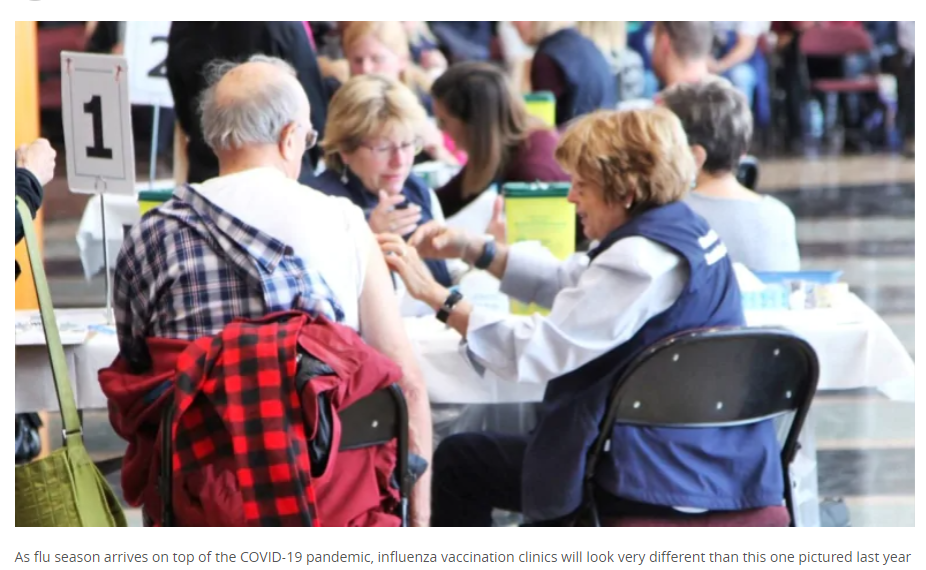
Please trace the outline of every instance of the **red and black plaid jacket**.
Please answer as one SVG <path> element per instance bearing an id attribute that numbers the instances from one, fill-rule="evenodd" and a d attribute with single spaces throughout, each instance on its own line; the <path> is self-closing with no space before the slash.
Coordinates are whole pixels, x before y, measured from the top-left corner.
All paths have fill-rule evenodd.
<path id="1" fill-rule="evenodd" d="M 323 319 L 296 312 L 272 315 L 258 321 L 238 321 L 227 326 L 221 334 L 188 343 L 158 339 L 148 345 L 156 350 L 164 344 L 164 361 L 154 358 L 155 369 L 143 376 L 128 374 L 127 363 L 119 359 L 108 369 L 100 371 L 100 383 L 110 402 L 110 418 L 117 432 L 130 442 L 123 470 L 123 486 L 129 504 L 141 503 L 157 523 L 161 509 L 156 484 L 159 466 L 157 426 L 162 412 L 174 391 L 176 409 L 172 426 L 174 487 L 173 503 L 178 524 L 202 526 L 319 526 L 324 518 L 327 525 L 396 526 L 387 508 L 394 502 L 387 481 L 395 463 L 395 448 L 336 453 L 341 430 L 335 413 L 332 455 L 327 472 L 313 482 L 308 446 L 315 436 L 318 395 L 324 391 L 336 413 L 377 390 L 396 382 L 402 376 L 399 367 L 366 345 L 352 330 Z M 335 374 L 314 378 L 300 393 L 296 386 L 297 348 L 327 364 Z M 363 476 L 364 470 L 376 476 Z M 369 483 L 367 489 L 357 481 Z"/>

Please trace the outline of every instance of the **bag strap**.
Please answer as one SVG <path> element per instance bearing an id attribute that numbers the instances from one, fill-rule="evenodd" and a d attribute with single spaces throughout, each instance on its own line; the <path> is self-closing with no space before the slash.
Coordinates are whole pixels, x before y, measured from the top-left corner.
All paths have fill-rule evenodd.
<path id="1" fill-rule="evenodd" d="M 60 339 L 59 330 L 53 308 L 52 301 L 29 207 L 21 198 L 17 196 L 16 204 L 21 220 L 30 263 L 51 365 L 56 392 L 63 424 L 64 445 L 67 446 L 72 443 L 82 444 L 82 429 L 75 399 L 71 385 L 63 346 Z"/>

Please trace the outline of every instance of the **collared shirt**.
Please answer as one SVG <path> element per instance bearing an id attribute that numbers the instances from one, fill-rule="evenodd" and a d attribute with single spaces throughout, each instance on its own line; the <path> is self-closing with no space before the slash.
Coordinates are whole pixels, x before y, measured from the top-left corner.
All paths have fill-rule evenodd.
<path id="1" fill-rule="evenodd" d="M 343 309 L 319 272 L 307 267 L 303 259 L 294 254 L 293 248 L 236 218 L 206 199 L 191 187 L 179 187 L 169 201 L 145 216 L 128 234 L 118 258 L 113 286 L 113 303 L 121 354 L 136 366 L 146 368 L 150 360 L 145 339 L 150 336 L 191 340 L 216 334 L 235 319 L 260 317 L 269 313 L 294 309 L 325 316 L 338 322 L 344 319 Z"/>
<path id="2" fill-rule="evenodd" d="M 501 291 L 519 300 L 553 308 L 548 316 L 509 316 L 477 307 L 471 313 L 467 335 L 467 351 L 474 362 L 506 380 L 529 383 L 546 383 L 581 367 L 632 338 L 649 320 L 666 311 L 676 302 L 688 280 L 688 268 L 680 256 L 660 244 L 642 237 L 633 237 L 619 241 L 602 253 L 590 265 L 588 254 L 576 254 L 562 263 L 537 242 L 523 242 L 510 246 L 506 271 L 501 282 Z"/>

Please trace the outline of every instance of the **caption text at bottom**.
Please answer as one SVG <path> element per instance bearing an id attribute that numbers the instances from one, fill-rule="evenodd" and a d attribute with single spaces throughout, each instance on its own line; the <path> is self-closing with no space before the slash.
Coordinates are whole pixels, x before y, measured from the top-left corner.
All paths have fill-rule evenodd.
<path id="1" fill-rule="evenodd" d="M 644 553 L 576 551 L 565 553 L 539 552 L 525 552 L 517 554 L 496 552 L 437 553 L 405 552 L 395 550 L 388 552 L 336 552 L 321 553 L 262 551 L 232 553 L 221 551 L 211 551 L 200 553 L 49 553 L 41 551 L 30 553 L 17 552 L 15 563 L 37 562 L 44 563 L 170 563 L 186 565 L 216 563 L 248 563 L 309 564 L 360 563 L 530 563 L 585 563 L 590 564 L 601 563 L 642 566 L 646 563 L 695 563 L 770 564 L 783 563 L 800 565 L 846 563 L 868 563 L 882 566 L 911 563 L 912 554 L 849 551 L 841 553 L 806 552 L 802 553 L 774 552 L 712 553 L 679 553 L 668 551 Z"/>

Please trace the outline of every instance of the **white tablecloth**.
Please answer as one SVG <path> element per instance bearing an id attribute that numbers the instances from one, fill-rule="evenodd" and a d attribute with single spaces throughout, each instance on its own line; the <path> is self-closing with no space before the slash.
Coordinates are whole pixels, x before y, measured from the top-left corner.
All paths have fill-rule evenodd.
<path id="1" fill-rule="evenodd" d="M 840 390 L 869 387 L 888 388 L 899 382 L 910 384 L 914 377 L 914 362 L 888 326 L 858 298 L 851 296 L 842 309 L 799 312 L 757 312 L 747 314 L 749 324 L 755 326 L 783 326 L 805 337 L 817 351 L 821 368 L 819 390 Z M 489 374 L 484 378 L 475 373 L 460 349 L 460 336 L 431 317 L 405 320 L 406 329 L 418 355 L 432 402 L 465 404 L 478 403 L 509 403 L 538 401 L 544 392 L 541 386 L 511 383 L 494 378 Z M 84 409 L 105 408 L 106 402 L 97 383 L 97 370 L 109 365 L 118 353 L 115 332 L 105 327 L 100 327 L 88 334 L 85 342 L 66 347 L 66 353 L 79 407 Z M 44 345 L 23 345 L 18 335 L 16 351 L 16 412 L 58 409 L 46 351 Z M 102 311 L 63 311 L 58 312 L 61 323 L 82 318 L 96 319 L 92 324 L 101 324 L 106 320 Z M 901 397 L 886 389 L 888 396 Z M 23 318 L 24 313 L 17 313 L 17 319 Z"/>

